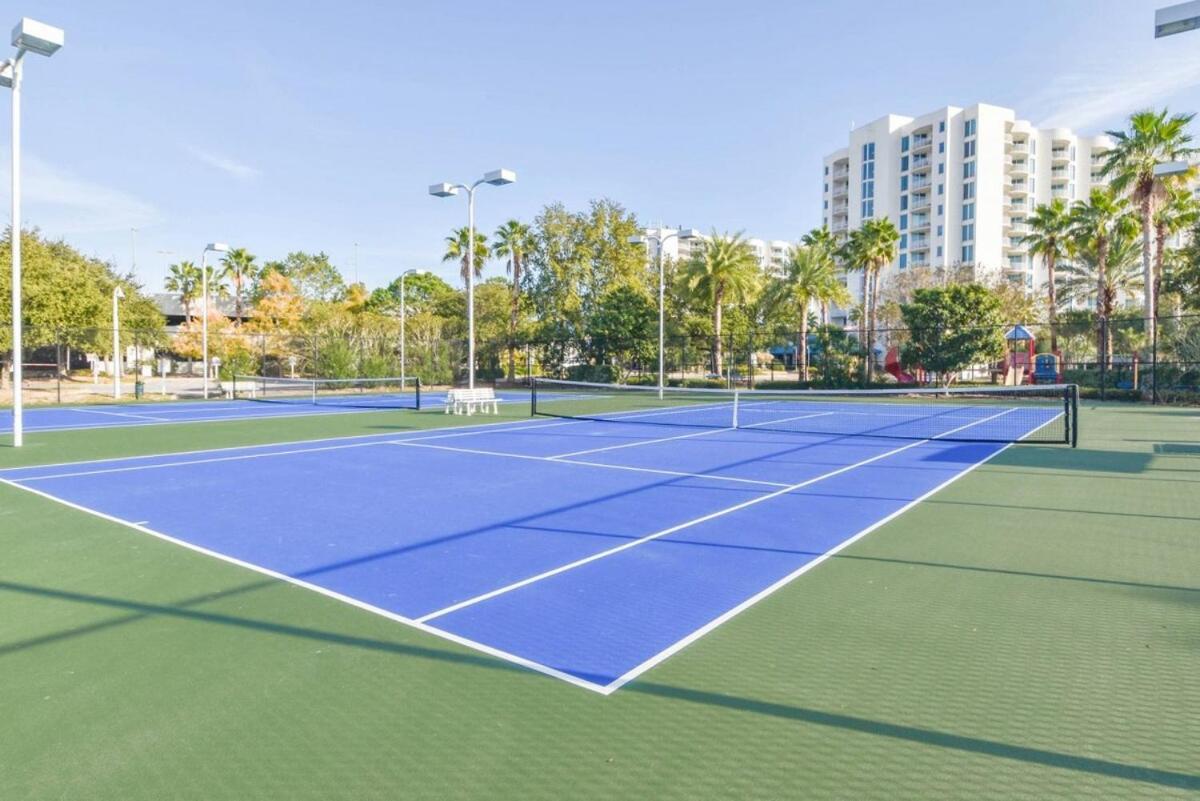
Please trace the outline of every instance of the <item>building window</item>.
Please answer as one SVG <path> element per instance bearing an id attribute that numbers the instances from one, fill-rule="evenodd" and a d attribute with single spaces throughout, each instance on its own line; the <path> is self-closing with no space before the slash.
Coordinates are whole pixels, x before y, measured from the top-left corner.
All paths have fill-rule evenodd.
<path id="1" fill-rule="evenodd" d="M 962 225 L 962 240 L 965 242 L 973 241 L 975 229 L 974 223 L 971 223 Z"/>
<path id="2" fill-rule="evenodd" d="M 899 269 L 904 270 L 907 265 L 907 253 L 901 253 L 899 257 Z"/>
<path id="3" fill-rule="evenodd" d="M 962 263 L 969 264 L 974 261 L 974 250 L 973 245 L 964 245 L 962 248 Z"/>
<path id="4" fill-rule="evenodd" d="M 977 120 L 971 119 L 964 122 L 964 137 L 975 136 L 977 125 Z"/>
<path id="5" fill-rule="evenodd" d="M 943 248 L 940 244 L 936 249 L 936 254 L 939 259 L 943 256 Z"/>
<path id="6" fill-rule="evenodd" d="M 944 183 L 939 183 L 938 186 L 937 192 L 939 196 L 943 195 L 944 193 Z"/>
<path id="7" fill-rule="evenodd" d="M 939 121 L 938 129 L 939 133 L 944 133 L 945 129 L 945 121 L 943 121 L 945 120 Z"/>
<path id="8" fill-rule="evenodd" d="M 863 197 L 867 199 L 871 199 L 874 195 L 873 191 L 874 181 L 869 181 L 863 183 Z"/>
<path id="9" fill-rule="evenodd" d="M 962 196 L 964 200 L 972 200 L 975 196 L 975 184 L 973 181 L 963 185 L 963 192 Z"/>
<path id="10" fill-rule="evenodd" d="M 936 229 L 937 236 L 940 237 L 944 235 L 944 229 L 943 225 L 939 224 Z"/>
<path id="11" fill-rule="evenodd" d="M 939 162 L 938 165 L 938 174 L 940 175 L 944 174 L 944 169 L 945 165 L 944 162 Z"/>
<path id="12" fill-rule="evenodd" d="M 973 161 L 963 163 L 963 178 L 966 179 L 974 178 L 976 174 L 976 162 Z"/>
<path id="13" fill-rule="evenodd" d="M 944 207 L 942 204 L 938 204 L 937 207 L 937 213 L 939 217 L 943 215 L 944 213 Z"/>
<path id="14" fill-rule="evenodd" d="M 873 199 L 863 200 L 861 204 L 861 217 L 864 219 L 868 219 L 873 217 L 874 213 Z"/>
<path id="15" fill-rule="evenodd" d="M 864 143 L 862 147 L 862 161 L 870 161 L 875 159 L 875 146 L 873 142 L 868 143 Z"/>
<path id="16" fill-rule="evenodd" d="M 830 184 L 826 183 L 824 185 L 824 192 L 827 193 L 829 192 L 829 185 Z"/>
<path id="17" fill-rule="evenodd" d="M 1037 139 L 1030 139 L 1030 154 L 1035 155 L 1037 151 Z"/>
<path id="18" fill-rule="evenodd" d="M 975 216 L 975 203 L 967 203 L 963 205 L 962 214 L 962 218 L 964 221 L 969 220 L 973 220 Z"/>
<path id="19" fill-rule="evenodd" d="M 907 210 L 908 206 L 908 200 L 909 196 L 907 194 L 901 196 L 900 203 L 900 210 L 902 211 Z"/>
<path id="20" fill-rule="evenodd" d="M 908 235 L 903 233 L 900 237 L 899 245 L 899 249 L 903 250 L 907 248 Z"/>
<path id="21" fill-rule="evenodd" d="M 901 157 L 901 171 L 903 172 L 909 170 L 909 157 L 906 155 Z"/>
<path id="22" fill-rule="evenodd" d="M 827 176 L 829 175 L 829 166 L 825 164 L 824 169 L 824 175 Z"/>
<path id="23" fill-rule="evenodd" d="M 900 225 L 899 226 L 899 230 L 903 231 L 907 230 L 908 226 L 908 214 L 901 214 L 899 218 Z"/>
<path id="24" fill-rule="evenodd" d="M 901 152 L 906 154 L 909 150 L 910 144 L 910 137 L 906 135 L 901 138 Z"/>
<path id="25" fill-rule="evenodd" d="M 976 144 L 975 140 L 969 140 L 971 141 L 964 142 L 963 153 L 964 158 L 971 158 L 975 156 L 976 152 Z"/>
<path id="26" fill-rule="evenodd" d="M 938 143 L 938 153 L 941 154 L 945 152 L 945 142 L 943 141 Z"/>
<path id="27" fill-rule="evenodd" d="M 824 199 L 823 203 L 823 207 L 826 211 L 827 210 L 829 206 L 829 201 Z"/>
<path id="28" fill-rule="evenodd" d="M 902 192 L 907 190 L 909 186 L 908 175 L 902 175 L 900 179 L 900 188 Z"/>

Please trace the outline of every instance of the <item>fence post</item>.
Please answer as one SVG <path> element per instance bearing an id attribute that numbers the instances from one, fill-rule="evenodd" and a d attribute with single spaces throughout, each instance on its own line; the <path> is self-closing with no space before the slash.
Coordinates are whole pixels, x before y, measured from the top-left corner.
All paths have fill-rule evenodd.
<path id="1" fill-rule="evenodd" d="M 1107 342 L 1107 327 L 1108 323 L 1107 318 L 1101 317 L 1099 321 L 1099 340 L 1097 344 L 1098 358 L 1100 363 L 1099 392 L 1099 396 L 1102 401 L 1106 399 L 1107 363 L 1108 362 L 1106 350 Z"/>
<path id="2" fill-rule="evenodd" d="M 1152 405 L 1158 405 L 1158 364 L 1157 360 L 1159 323 L 1158 318 L 1157 303 L 1156 303 L 1152 320 L 1153 325 L 1152 330 L 1152 337 L 1151 366 L 1152 372 L 1151 383 Z"/>

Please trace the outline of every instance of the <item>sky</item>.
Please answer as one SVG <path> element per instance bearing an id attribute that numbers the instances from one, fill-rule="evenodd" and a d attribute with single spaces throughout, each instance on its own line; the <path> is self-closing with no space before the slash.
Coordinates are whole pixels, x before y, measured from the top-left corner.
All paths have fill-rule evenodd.
<path id="1" fill-rule="evenodd" d="M 618 200 L 642 221 L 793 240 L 820 222 L 821 157 L 846 143 L 847 130 L 889 113 L 916 115 L 939 107 L 983 102 L 1015 108 L 1019 118 L 1093 133 L 1119 126 L 1127 113 L 1150 105 L 1200 110 L 1200 32 L 1153 40 L 1153 10 L 1169 0 L 965 0 L 789 2 L 562 2 L 219 0 L 199 3 L 117 0 L 20 0 L 6 8 L 66 29 L 66 46 L 51 59 L 27 56 L 23 103 L 24 221 L 126 271 L 133 265 L 146 289 L 159 292 L 169 262 L 197 260 L 206 241 L 246 247 L 263 262 L 295 250 L 326 251 L 347 278 L 380 287 L 408 268 L 430 269 L 453 281 L 457 268 L 440 263 L 447 233 L 466 222 L 466 200 L 429 197 L 430 183 L 472 181 L 499 166 L 517 171 L 516 184 L 479 189 L 477 227 L 488 234 L 509 217 L 529 221 L 549 202 L 584 210 L 591 198 Z M 10 142 L 7 110 L 0 107 L 0 194 L 7 205 Z M 504 274 L 497 261 L 484 274 Z"/>

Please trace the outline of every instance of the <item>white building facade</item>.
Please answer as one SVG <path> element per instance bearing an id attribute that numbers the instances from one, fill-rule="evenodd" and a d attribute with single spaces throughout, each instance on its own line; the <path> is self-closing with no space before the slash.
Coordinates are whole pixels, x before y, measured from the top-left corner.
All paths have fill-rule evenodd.
<path id="1" fill-rule="evenodd" d="M 658 257 L 661 240 L 667 240 L 661 245 L 663 257 L 678 262 L 684 262 L 690 259 L 711 237 L 693 229 L 659 228 L 644 228 L 643 233 L 647 238 L 647 256 L 653 263 Z M 790 249 L 795 243 L 783 240 L 766 240 L 748 237 L 745 241 L 757 259 L 760 267 L 766 271 L 775 273 L 781 270 Z"/>
<path id="2" fill-rule="evenodd" d="M 1108 136 L 1081 136 L 1066 128 L 1039 129 L 1018 118 L 1013 110 L 979 103 L 967 108 L 948 106 L 915 118 L 890 114 L 851 131 L 848 146 L 825 157 L 823 168 L 823 222 L 842 238 L 869 218 L 890 218 L 902 234 L 897 260 L 881 273 L 882 283 L 899 271 L 921 266 L 946 267 L 971 266 L 981 279 L 1000 277 L 1038 293 L 1046 282 L 1045 263 L 1031 256 L 1019 240 L 1028 230 L 1026 219 L 1036 206 L 1061 197 L 1068 205 L 1087 198 L 1092 188 L 1107 182 L 1099 173 L 1105 152 L 1114 145 Z M 859 282 L 851 276 L 846 284 L 858 301 Z"/>

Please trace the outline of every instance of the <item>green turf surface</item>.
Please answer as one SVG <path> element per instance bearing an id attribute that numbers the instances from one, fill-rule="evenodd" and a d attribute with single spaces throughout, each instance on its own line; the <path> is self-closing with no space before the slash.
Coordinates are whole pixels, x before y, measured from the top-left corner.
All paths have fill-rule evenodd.
<path id="1" fill-rule="evenodd" d="M 159 799 L 968 798 L 1195 798 L 1200 785 L 1200 410 L 1084 405 L 1081 447 L 1015 446 L 607 698 L 528 672 L 297 587 L 269 579 L 14 489 L 0 485 L 0 799 Z M 20 453 L 0 444 L 0 466 L 396 431 L 466 420 L 435 413 L 385 413 L 35 434 Z"/>

